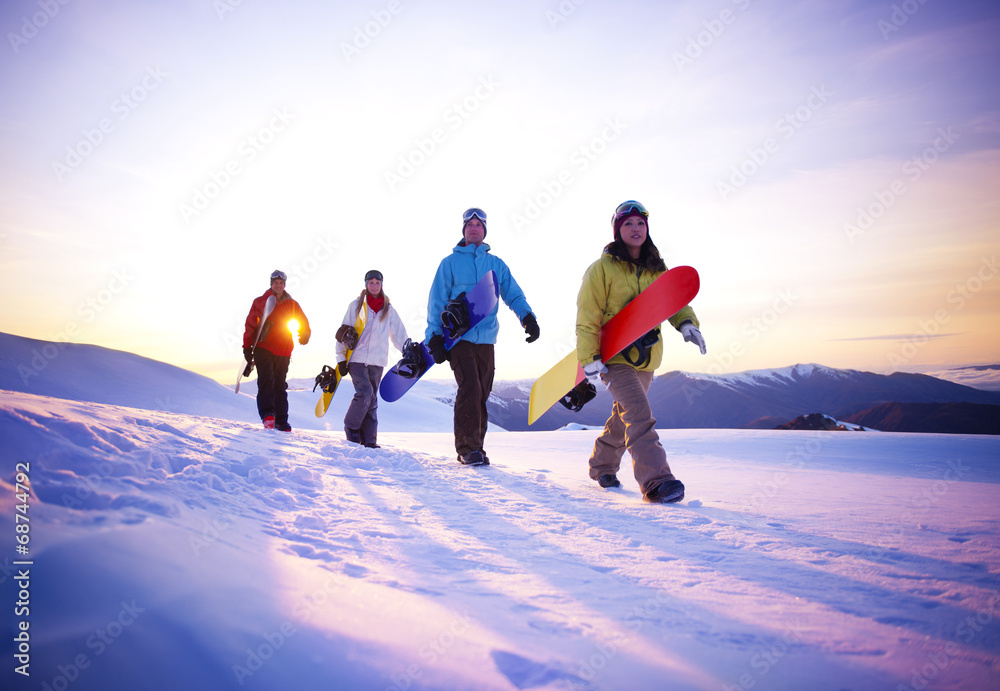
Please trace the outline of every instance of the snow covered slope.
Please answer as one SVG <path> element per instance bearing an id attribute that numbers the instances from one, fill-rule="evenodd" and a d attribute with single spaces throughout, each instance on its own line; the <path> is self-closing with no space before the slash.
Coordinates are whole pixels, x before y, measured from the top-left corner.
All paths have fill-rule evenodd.
<path id="1" fill-rule="evenodd" d="M 381 450 L 360 449 L 325 431 L 267 432 L 249 423 L 4 392 L 0 394 L 0 523 L 2 572 L 0 634 L 4 689 L 124 690 L 329 689 L 994 689 L 1000 685 L 1000 452 L 994 437 L 710 430 L 661 431 L 676 473 L 689 485 L 682 505 L 646 505 L 626 470 L 621 490 L 601 490 L 586 477 L 586 458 L 597 431 L 489 434 L 490 467 L 467 468 L 453 462 L 449 433 L 385 433 Z M 14 672 L 15 635 L 27 622 L 30 681 Z M 31 522 L 26 555 L 15 554 L 15 516 L 23 503 Z M 29 480 L 32 492 L 18 497 L 13 483 Z M 16 601 L 26 601 L 31 613 L 15 614 Z"/>
<path id="2" fill-rule="evenodd" d="M 233 390 L 208 378 L 178 367 L 125 352 L 89 345 L 54 343 L 0 333 L 0 389 L 80 401 L 85 401 L 248 422 L 259 422 L 255 401 L 256 380 L 243 381 L 239 395 L 234 395 Z M 454 384 L 422 379 L 405 398 L 392 405 L 383 405 L 379 407 L 380 430 L 423 431 L 450 429 L 453 417 L 449 396 L 453 398 Z M 344 415 L 354 391 L 350 381 L 338 392 L 324 418 L 316 418 L 314 411 L 320 393 L 312 391 L 313 381 L 289 381 L 290 422 L 293 428 L 343 430 Z M 234 361 L 233 378 L 235 383 L 238 363 Z"/>

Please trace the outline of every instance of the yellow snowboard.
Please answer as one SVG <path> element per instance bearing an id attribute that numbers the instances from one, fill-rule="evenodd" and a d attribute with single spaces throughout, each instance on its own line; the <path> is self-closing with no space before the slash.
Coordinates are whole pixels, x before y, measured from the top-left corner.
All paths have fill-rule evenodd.
<path id="1" fill-rule="evenodd" d="M 584 374 L 578 362 L 576 351 L 573 350 L 534 383 L 531 390 L 529 402 L 529 425 L 532 424 L 573 388 L 584 379 Z"/>
<path id="2" fill-rule="evenodd" d="M 335 369 L 335 384 L 333 390 L 329 392 L 322 391 L 321 396 L 316 405 L 315 411 L 316 417 L 323 417 L 327 411 L 342 378 L 338 366 Z M 354 324 L 354 328 L 360 338 L 365 326 L 367 313 L 367 308 L 363 305 Z M 353 350 L 346 351 L 346 363 L 350 362 Z"/>

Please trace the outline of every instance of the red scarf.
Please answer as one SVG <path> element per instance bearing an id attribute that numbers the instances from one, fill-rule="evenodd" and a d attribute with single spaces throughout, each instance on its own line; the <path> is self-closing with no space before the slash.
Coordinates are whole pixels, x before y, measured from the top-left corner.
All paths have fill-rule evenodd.
<path id="1" fill-rule="evenodd" d="M 383 308 L 385 300 L 383 295 L 379 295 L 378 297 L 374 297 L 369 293 L 367 293 L 366 296 L 367 305 L 371 308 L 373 312 L 377 313 Z"/>

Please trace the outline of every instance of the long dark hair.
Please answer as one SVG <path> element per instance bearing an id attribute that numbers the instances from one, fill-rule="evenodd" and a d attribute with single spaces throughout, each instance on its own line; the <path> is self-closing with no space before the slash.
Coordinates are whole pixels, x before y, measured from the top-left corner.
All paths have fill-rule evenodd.
<path id="1" fill-rule="evenodd" d="M 666 265 L 648 232 L 647 225 L 647 236 L 640 250 L 639 259 L 632 259 L 627 246 L 621 238 L 620 233 L 616 232 L 615 239 L 604 248 L 604 252 L 620 260 L 655 272 L 666 270 Z"/>

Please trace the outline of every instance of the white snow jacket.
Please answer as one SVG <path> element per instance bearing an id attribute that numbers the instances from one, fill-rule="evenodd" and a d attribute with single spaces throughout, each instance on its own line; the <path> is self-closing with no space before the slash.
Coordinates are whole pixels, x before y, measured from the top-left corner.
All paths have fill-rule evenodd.
<path id="1" fill-rule="evenodd" d="M 364 307 L 367 311 L 365 325 L 351 358 L 351 362 L 384 367 L 388 365 L 389 358 L 388 343 L 390 339 L 397 350 L 401 351 L 404 343 L 408 337 L 402 321 L 394 307 L 386 299 L 386 304 L 377 314 L 365 303 Z M 359 299 L 354 299 L 349 304 L 342 323 L 353 327 L 357 318 Z M 338 363 L 347 360 L 347 349 L 343 343 L 337 342 L 336 355 Z"/>

